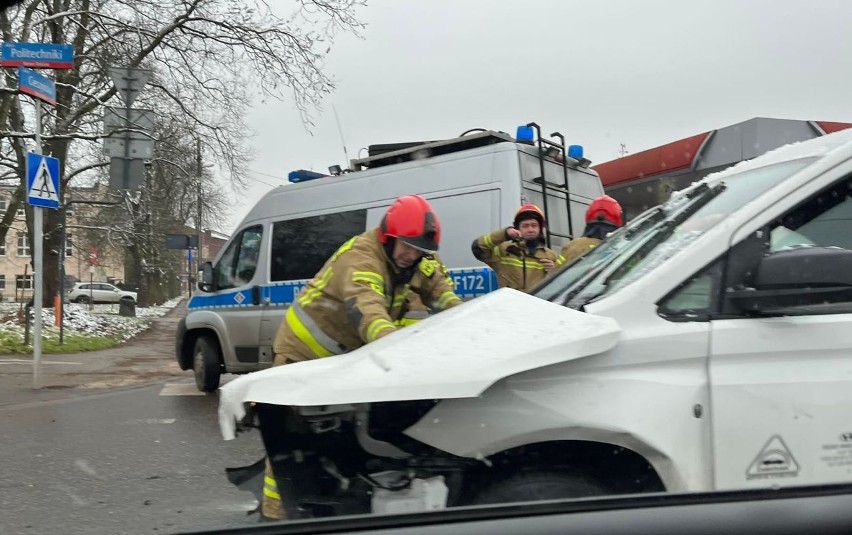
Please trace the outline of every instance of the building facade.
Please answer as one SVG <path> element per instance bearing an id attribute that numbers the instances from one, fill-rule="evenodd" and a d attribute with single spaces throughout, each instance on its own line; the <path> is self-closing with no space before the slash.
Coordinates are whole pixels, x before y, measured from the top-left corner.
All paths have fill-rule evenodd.
<path id="1" fill-rule="evenodd" d="M 600 176 L 607 194 L 617 199 L 622 205 L 628 220 L 646 210 L 667 200 L 672 192 L 681 189 L 713 172 L 724 169 L 738 162 L 751 159 L 771 150 L 787 144 L 825 135 L 852 127 L 852 123 L 764 118 L 754 118 L 747 121 L 699 134 L 594 166 Z"/>
<path id="2" fill-rule="evenodd" d="M 69 288 L 76 281 L 95 281 L 117 283 L 124 279 L 123 255 L 119 247 L 108 239 L 94 239 L 84 236 L 89 218 L 100 208 L 96 205 L 79 205 L 73 204 L 66 209 L 66 235 L 64 251 L 65 287 Z M 33 291 L 33 249 L 28 230 L 25 210 L 23 206 L 18 209 L 13 222 L 4 240 L 0 241 L 0 300 L 5 301 L 27 302 L 31 298 Z M 71 193 L 75 199 L 93 200 L 103 197 L 106 192 L 105 188 L 96 186 L 91 188 L 74 188 Z M 15 187 L 0 185 L 0 217 L 4 216 L 10 204 Z M 44 251 L 46 256 L 52 251 Z"/>

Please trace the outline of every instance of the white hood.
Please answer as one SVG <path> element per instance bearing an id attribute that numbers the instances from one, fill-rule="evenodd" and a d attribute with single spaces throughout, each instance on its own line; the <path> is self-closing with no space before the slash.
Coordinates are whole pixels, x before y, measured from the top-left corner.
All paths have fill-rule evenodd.
<path id="1" fill-rule="evenodd" d="M 476 397 L 500 379 L 525 371 L 607 351 L 617 343 L 620 328 L 613 319 L 580 312 L 510 289 L 504 289 L 488 294 L 393 333 L 348 354 L 272 368 L 243 376 L 225 385 L 220 391 L 220 426 L 226 439 L 234 438 L 234 422 L 244 416 L 243 403 L 250 402 L 295 406 L 334 405 L 373 402 Z"/>

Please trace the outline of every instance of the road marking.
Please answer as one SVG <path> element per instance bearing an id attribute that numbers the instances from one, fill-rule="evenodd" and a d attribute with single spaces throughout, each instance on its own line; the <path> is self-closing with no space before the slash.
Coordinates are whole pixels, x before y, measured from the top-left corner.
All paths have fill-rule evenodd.
<path id="1" fill-rule="evenodd" d="M 0 359 L 0 364 L 32 364 L 32 359 Z M 49 364 L 72 365 L 78 365 L 83 363 L 77 362 L 55 361 L 43 360 L 42 359 L 41 364 Z"/>
<path id="2" fill-rule="evenodd" d="M 205 396 L 207 393 L 199 391 L 194 383 L 166 383 L 161 390 L 159 396 Z"/>

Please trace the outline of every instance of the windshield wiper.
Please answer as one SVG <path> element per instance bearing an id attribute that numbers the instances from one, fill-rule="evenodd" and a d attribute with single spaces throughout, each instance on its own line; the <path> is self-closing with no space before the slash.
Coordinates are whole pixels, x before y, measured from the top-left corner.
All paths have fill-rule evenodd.
<path id="1" fill-rule="evenodd" d="M 613 279 L 630 260 L 638 255 L 643 258 L 648 254 L 641 254 L 652 250 L 668 239 L 677 227 L 683 223 L 727 188 L 723 181 L 711 188 L 707 183 L 703 183 L 685 195 L 691 203 L 669 220 L 665 220 L 651 235 L 650 239 L 624 263 L 602 282 L 600 290 L 584 299 L 580 306 L 584 305 L 604 294 Z M 588 282 L 584 284 L 577 284 L 574 290 L 568 293 L 562 301 L 561 305 L 566 306 L 588 286 Z M 588 281 L 597 277 L 609 263 L 587 275 L 583 280 Z M 654 216 L 664 213 L 662 209 Z"/>

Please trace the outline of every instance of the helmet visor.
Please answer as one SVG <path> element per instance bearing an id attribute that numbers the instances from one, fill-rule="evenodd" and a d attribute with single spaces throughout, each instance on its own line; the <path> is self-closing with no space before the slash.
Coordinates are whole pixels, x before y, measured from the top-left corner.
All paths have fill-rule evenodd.
<path id="1" fill-rule="evenodd" d="M 436 242 L 432 233 L 429 233 L 425 236 L 411 237 L 399 236 L 398 239 L 408 245 L 425 253 L 434 253 L 438 251 L 438 243 Z"/>

